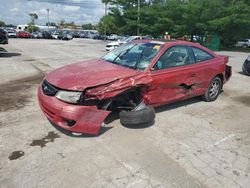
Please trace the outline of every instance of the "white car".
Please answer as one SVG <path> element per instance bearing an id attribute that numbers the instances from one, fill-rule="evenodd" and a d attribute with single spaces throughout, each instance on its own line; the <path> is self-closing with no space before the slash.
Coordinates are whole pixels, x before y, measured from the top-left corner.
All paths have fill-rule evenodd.
<path id="1" fill-rule="evenodd" d="M 107 39 L 110 40 L 118 40 L 118 35 L 114 34 L 112 34 L 108 36 Z"/>
<path id="2" fill-rule="evenodd" d="M 236 43 L 236 47 L 241 47 L 245 48 L 250 47 L 250 39 L 247 39 L 239 41 Z"/>
<path id="3" fill-rule="evenodd" d="M 17 38 L 16 32 L 8 31 L 8 37 L 11 38 Z"/>
<path id="4" fill-rule="evenodd" d="M 123 44 L 130 42 L 134 40 L 139 40 L 143 38 L 140 36 L 132 36 L 130 37 L 129 37 L 121 41 L 117 41 L 113 42 L 107 44 L 105 49 L 107 50 L 105 51 L 111 51 L 116 48 L 122 45 Z"/>
<path id="5" fill-rule="evenodd" d="M 59 33 L 53 33 L 52 36 L 54 39 L 58 39 L 58 37 Z"/>

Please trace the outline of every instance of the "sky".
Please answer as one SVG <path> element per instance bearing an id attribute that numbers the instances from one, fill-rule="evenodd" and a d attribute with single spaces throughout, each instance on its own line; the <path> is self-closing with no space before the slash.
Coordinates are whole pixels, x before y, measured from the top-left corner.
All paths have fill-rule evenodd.
<path id="1" fill-rule="evenodd" d="M 12 24 L 16 25 L 21 24 L 26 24 L 31 22 L 30 15 L 29 17 L 28 13 L 36 13 L 38 16 L 38 20 L 35 20 L 36 24 L 44 25 L 47 21 L 47 9 L 49 9 L 49 14 L 50 22 L 58 23 L 62 20 L 69 22 L 73 21 L 77 24 L 81 25 L 82 24 L 90 23 L 94 24 L 98 23 L 99 19 L 105 14 L 104 8 L 104 4 L 101 3 L 101 0 L 0 0 L 0 20 L 4 21 L 7 24 Z"/>

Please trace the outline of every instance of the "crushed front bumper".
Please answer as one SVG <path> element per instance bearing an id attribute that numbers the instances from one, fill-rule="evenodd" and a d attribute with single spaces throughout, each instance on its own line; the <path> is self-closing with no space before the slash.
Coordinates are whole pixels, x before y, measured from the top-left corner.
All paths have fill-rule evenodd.
<path id="1" fill-rule="evenodd" d="M 72 132 L 83 133 L 94 135 L 98 135 L 101 125 L 105 119 L 112 111 L 99 110 L 96 106 L 83 106 L 70 104 L 63 102 L 59 100 L 54 96 L 48 96 L 44 94 L 40 85 L 38 89 L 38 99 L 40 107 L 46 117 L 55 124 L 60 127 L 64 129 Z"/>

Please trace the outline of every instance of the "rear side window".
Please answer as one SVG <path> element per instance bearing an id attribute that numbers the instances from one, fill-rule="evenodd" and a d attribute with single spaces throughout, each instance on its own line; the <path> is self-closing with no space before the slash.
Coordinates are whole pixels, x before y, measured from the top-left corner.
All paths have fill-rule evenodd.
<path id="1" fill-rule="evenodd" d="M 214 58 L 214 56 L 208 53 L 203 50 L 198 48 L 192 47 L 193 51 L 196 61 L 196 62 L 200 62 L 209 60 Z"/>

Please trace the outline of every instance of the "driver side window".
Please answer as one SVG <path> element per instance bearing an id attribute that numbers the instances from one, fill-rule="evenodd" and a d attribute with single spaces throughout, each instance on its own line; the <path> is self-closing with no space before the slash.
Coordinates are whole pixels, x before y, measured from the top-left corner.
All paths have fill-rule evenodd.
<path id="1" fill-rule="evenodd" d="M 186 46 L 174 46 L 167 49 L 167 50 L 160 58 L 157 62 L 154 67 L 154 70 L 158 70 L 181 66 L 194 63 L 195 62 L 193 58 L 190 57 L 188 49 Z"/>

